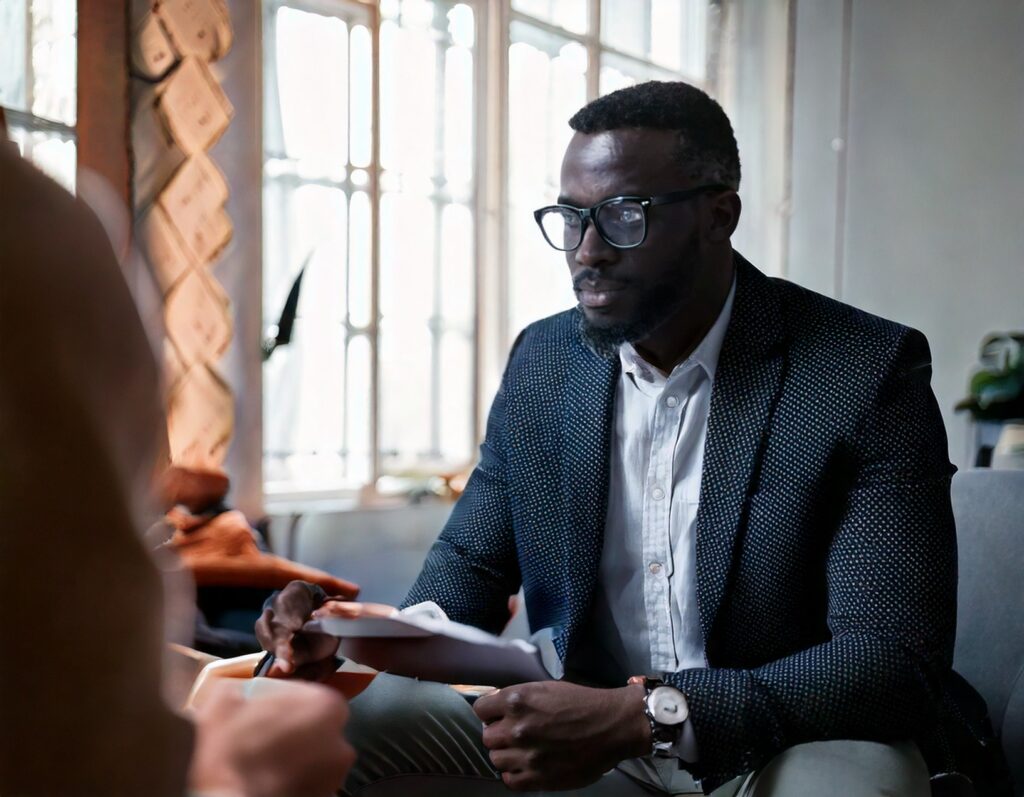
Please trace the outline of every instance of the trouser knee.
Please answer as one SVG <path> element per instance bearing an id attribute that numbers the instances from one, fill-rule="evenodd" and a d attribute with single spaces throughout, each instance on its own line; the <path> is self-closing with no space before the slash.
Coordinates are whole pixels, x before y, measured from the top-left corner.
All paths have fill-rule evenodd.
<path id="1" fill-rule="evenodd" d="M 380 674 L 365 691 L 350 702 L 350 717 L 346 733 L 357 754 L 357 760 L 346 782 L 345 792 L 354 793 L 370 784 L 386 779 L 415 774 L 445 775 L 493 780 L 497 778 L 481 739 L 482 724 L 463 697 L 445 685 Z"/>

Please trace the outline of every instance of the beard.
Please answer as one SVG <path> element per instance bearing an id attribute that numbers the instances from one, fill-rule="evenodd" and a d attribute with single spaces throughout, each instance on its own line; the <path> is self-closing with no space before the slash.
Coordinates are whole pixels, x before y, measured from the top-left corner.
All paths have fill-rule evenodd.
<path id="1" fill-rule="evenodd" d="M 580 328 L 585 340 L 592 349 L 603 356 L 614 356 L 623 343 L 634 343 L 646 339 L 681 309 L 694 289 L 694 269 L 699 262 L 699 242 L 692 237 L 683 248 L 680 258 L 681 270 L 675 278 L 670 278 L 656 284 L 646 286 L 629 318 L 604 324 L 595 323 L 588 318 L 584 309 L 580 306 Z"/>
<path id="2" fill-rule="evenodd" d="M 632 343 L 645 339 L 673 315 L 680 303 L 681 298 L 677 286 L 675 290 L 664 288 L 649 291 L 638 304 L 633 318 L 621 322 L 604 325 L 596 324 L 591 321 L 580 306 L 581 314 L 580 328 L 585 338 L 592 348 L 599 351 L 609 351 L 617 349 L 623 343 Z"/>

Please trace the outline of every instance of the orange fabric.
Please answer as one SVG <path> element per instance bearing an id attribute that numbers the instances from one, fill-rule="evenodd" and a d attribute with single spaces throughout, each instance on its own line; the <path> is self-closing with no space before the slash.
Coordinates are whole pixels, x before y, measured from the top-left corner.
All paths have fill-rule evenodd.
<path id="1" fill-rule="evenodd" d="M 229 586 L 280 589 L 293 580 L 302 580 L 318 584 L 331 596 L 355 597 L 359 589 L 354 583 L 335 577 L 324 571 L 296 563 L 284 558 L 260 551 L 244 516 L 239 511 L 228 511 L 209 519 L 202 516 L 194 516 L 180 510 L 172 510 L 166 518 L 176 529 L 170 541 L 171 547 L 177 552 L 185 566 L 191 570 L 198 586 Z"/>

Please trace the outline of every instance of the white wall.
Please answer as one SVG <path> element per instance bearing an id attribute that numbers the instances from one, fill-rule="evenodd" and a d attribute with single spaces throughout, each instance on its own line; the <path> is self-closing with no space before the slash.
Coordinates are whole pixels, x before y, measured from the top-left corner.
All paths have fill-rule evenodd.
<path id="1" fill-rule="evenodd" d="M 899 0 L 796 0 L 793 97 L 792 206 L 786 275 L 793 280 L 867 310 L 917 327 L 930 339 L 934 365 L 933 386 L 946 421 L 952 461 L 967 466 L 966 418 L 952 413 L 952 405 L 963 396 L 981 337 L 990 330 L 1024 329 L 1024 3 L 1019 0 Z"/>
<path id="2" fill-rule="evenodd" d="M 733 0 L 724 6 L 718 97 L 732 122 L 741 158 L 741 194 L 743 205 L 740 224 L 733 238 L 733 245 L 768 275 L 781 275 L 785 272 L 788 198 L 788 124 L 790 112 L 788 93 L 790 0 Z"/>

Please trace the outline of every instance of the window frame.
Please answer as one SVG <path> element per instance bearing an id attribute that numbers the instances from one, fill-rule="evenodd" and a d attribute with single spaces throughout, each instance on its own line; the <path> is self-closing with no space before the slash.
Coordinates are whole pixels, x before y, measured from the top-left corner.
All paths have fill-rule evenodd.
<path id="1" fill-rule="evenodd" d="M 129 0 L 116 0 L 100 3 L 76 0 L 76 117 L 74 125 L 35 115 L 30 111 L 1 106 L 8 134 L 14 125 L 29 132 L 47 132 L 58 136 L 65 141 L 74 141 L 76 148 L 76 171 L 87 168 L 104 177 L 114 188 L 119 198 L 127 205 L 131 202 L 129 124 L 128 22 Z M 30 48 L 26 53 L 26 105 L 30 110 L 33 104 L 33 67 Z M 31 7 L 26 5 L 28 15 Z"/>
<path id="2" fill-rule="evenodd" d="M 586 102 L 599 96 L 602 63 L 605 55 L 636 65 L 643 70 L 683 79 L 708 91 L 718 83 L 716 45 L 720 24 L 716 0 L 708 0 L 706 75 L 699 80 L 601 42 L 601 0 L 589 0 L 586 32 L 576 33 L 513 8 L 511 0 L 458 0 L 472 7 L 475 15 L 474 89 L 477 100 L 474 127 L 474 158 L 477 176 L 471 205 L 475 218 L 472 252 L 476 263 L 472 395 L 472 440 L 479 445 L 490 402 L 498 385 L 511 341 L 509 224 L 503 211 L 509 204 L 509 51 L 513 21 L 582 44 L 587 52 Z M 351 501 L 374 494 L 381 472 L 379 328 L 380 292 L 380 33 L 382 21 L 379 0 L 264 0 L 260 11 L 287 6 L 348 19 L 338 8 L 361 6 L 372 22 L 370 26 L 374 67 L 372 82 L 372 148 L 369 189 L 371 200 L 371 320 L 368 330 L 373 337 L 371 348 L 371 480 L 369 485 L 330 490 L 264 493 L 267 506 L 294 507 L 326 502 Z M 266 64 L 261 61 L 261 75 L 267 75 Z M 264 326 L 277 320 L 264 317 Z M 472 452 L 467 465 L 476 459 Z M 264 39 L 264 58 L 268 49 Z"/>

